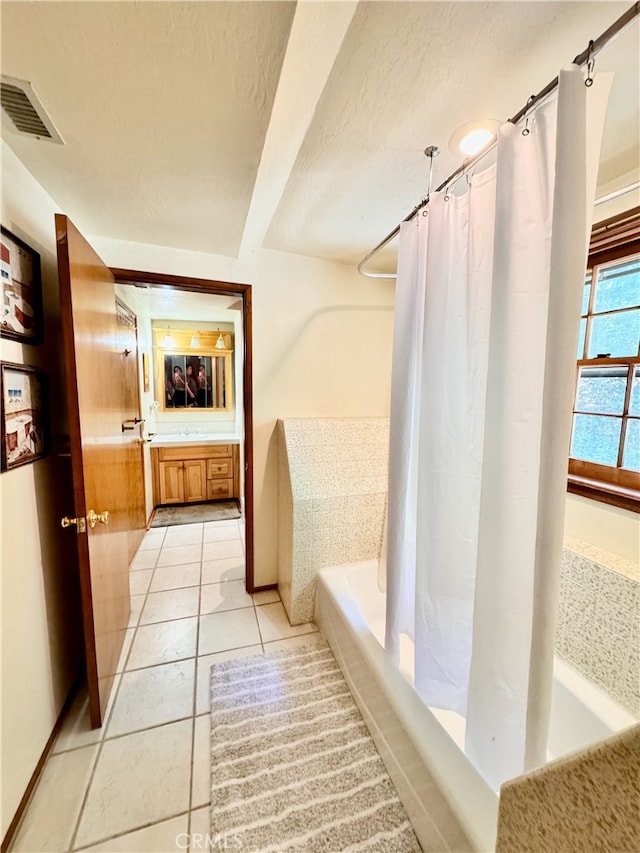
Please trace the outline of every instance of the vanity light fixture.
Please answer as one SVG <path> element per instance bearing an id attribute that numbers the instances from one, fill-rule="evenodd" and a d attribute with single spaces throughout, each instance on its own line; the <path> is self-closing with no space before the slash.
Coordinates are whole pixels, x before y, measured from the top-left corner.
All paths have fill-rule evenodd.
<path id="1" fill-rule="evenodd" d="M 222 333 L 220 333 L 216 341 L 215 348 L 218 349 L 225 349 L 225 342 Z"/>
<path id="2" fill-rule="evenodd" d="M 199 348 L 200 346 L 200 340 L 198 334 L 194 334 L 191 339 L 190 346 L 192 348 Z"/>
<path id="3" fill-rule="evenodd" d="M 171 336 L 170 331 L 170 325 L 167 331 L 167 334 L 164 336 L 162 344 L 163 348 L 168 349 L 172 349 L 176 347 L 176 343 L 175 339 Z"/>

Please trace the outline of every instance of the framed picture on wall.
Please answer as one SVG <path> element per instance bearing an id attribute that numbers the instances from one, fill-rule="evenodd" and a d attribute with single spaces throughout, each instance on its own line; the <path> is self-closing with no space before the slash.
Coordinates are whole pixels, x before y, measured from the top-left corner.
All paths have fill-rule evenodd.
<path id="1" fill-rule="evenodd" d="M 22 343 L 39 344 L 43 339 L 43 317 L 40 255 L 29 246 L 1 225 L 0 249 L 0 268 L 2 283 L 2 315 L 0 319 L 0 333 L 2 337 L 13 339 Z"/>
<path id="2" fill-rule="evenodd" d="M 150 392 L 150 377 L 149 354 L 147 353 L 142 353 L 143 371 L 143 388 L 144 392 Z"/>
<path id="3" fill-rule="evenodd" d="M 0 414 L 0 425 L 2 436 L 1 461 L 1 471 L 7 471 L 25 464 L 31 463 L 45 456 L 49 448 L 47 376 L 43 371 L 32 367 L 5 362 L 0 362 L 1 409 Z"/>

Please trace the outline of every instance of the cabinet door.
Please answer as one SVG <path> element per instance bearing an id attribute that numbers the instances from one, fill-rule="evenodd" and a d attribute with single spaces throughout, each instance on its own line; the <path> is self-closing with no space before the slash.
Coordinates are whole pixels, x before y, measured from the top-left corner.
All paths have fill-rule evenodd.
<path id="1" fill-rule="evenodd" d="M 191 463 L 185 463 L 178 461 L 173 461 L 169 462 L 159 462 L 159 469 L 160 499 L 160 504 L 177 503 L 184 503 L 184 477 L 183 466 Z"/>
<path id="2" fill-rule="evenodd" d="M 184 467 L 184 498 L 185 502 L 203 501 L 207 500 L 206 460 L 189 460 L 182 463 Z"/>

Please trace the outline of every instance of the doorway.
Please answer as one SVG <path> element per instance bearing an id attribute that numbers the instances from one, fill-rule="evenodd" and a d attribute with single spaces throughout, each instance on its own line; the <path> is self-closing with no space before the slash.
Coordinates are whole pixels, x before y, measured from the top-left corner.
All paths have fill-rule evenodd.
<path id="1" fill-rule="evenodd" d="M 152 289 L 168 294 L 193 294 L 217 296 L 230 298 L 231 306 L 240 312 L 241 335 L 240 345 L 236 351 L 236 356 L 241 362 L 241 392 L 237 402 L 242 404 L 241 436 L 245 532 L 246 573 L 245 584 L 248 593 L 257 591 L 254 581 L 254 512 L 253 457 L 252 376 L 252 309 L 250 285 L 168 275 L 116 268 L 110 268 L 116 284 Z M 204 326 L 206 318 L 200 318 Z"/>

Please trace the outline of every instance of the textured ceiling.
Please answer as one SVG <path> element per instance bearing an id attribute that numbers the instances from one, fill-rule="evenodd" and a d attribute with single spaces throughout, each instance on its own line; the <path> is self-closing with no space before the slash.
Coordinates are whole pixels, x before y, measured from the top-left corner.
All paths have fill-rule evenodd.
<path id="1" fill-rule="evenodd" d="M 319 104 L 277 212 L 266 237 L 266 246 L 354 263 L 396 226 L 427 191 L 428 164 L 423 152 L 428 145 L 438 145 L 442 152 L 434 162 L 434 186 L 438 184 L 462 162 L 448 150 L 449 137 L 458 126 L 485 116 L 505 120 L 525 103 L 529 94 L 540 90 L 556 73 L 629 6 L 625 3 L 535 2 L 393 3 L 360 4 Z M 635 145 L 632 159 L 638 167 L 638 26 L 625 39 L 636 54 L 613 93 L 602 160 L 618 161 L 629 145 Z M 603 69 L 620 52 L 615 46 L 597 62 Z M 615 163 L 626 171 L 628 164 Z"/>
<path id="2" fill-rule="evenodd" d="M 455 128 L 478 117 L 507 118 L 629 7 L 629 2 L 359 2 L 95 2 L 1 2 L 2 73 L 30 81 L 67 144 L 60 146 L 21 137 L 3 125 L 3 137 L 49 193 L 86 233 L 236 256 L 261 247 L 354 263 L 398 223 L 425 193 L 427 169 L 423 148 L 434 143 L 443 150 L 436 162 L 436 184 L 460 163 L 446 147 Z M 638 174 L 639 51 L 637 23 L 597 58 L 596 70 L 615 70 L 600 171 L 600 192 Z"/>
<path id="3" fill-rule="evenodd" d="M 66 212 L 92 234 L 233 255 L 239 248 L 295 6 L 291 3 L 205 2 L 2 2 L 2 73 L 30 81 L 66 143 L 63 147 L 3 132 L 10 146 Z"/>

